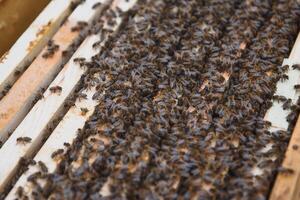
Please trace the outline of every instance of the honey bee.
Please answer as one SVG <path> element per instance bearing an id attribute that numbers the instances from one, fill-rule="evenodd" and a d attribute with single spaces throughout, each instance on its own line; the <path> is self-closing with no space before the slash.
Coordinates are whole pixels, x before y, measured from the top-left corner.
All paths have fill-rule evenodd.
<path id="1" fill-rule="evenodd" d="M 60 155 L 65 151 L 63 149 L 59 149 L 55 151 L 51 154 L 51 158 L 55 158 L 59 155 Z"/>
<path id="2" fill-rule="evenodd" d="M 40 168 L 43 173 L 48 173 L 48 169 L 44 162 L 40 161 L 38 161 L 38 164 Z"/>
<path id="3" fill-rule="evenodd" d="M 18 139 L 17 137 L 17 141 L 16 139 L 17 143 L 27 144 L 25 143 L 29 143 L 33 140 L 29 137 L 19 137 Z"/>
<path id="4" fill-rule="evenodd" d="M 81 112 L 81 115 L 84 116 L 90 111 L 86 108 L 80 108 Z"/>
<path id="5" fill-rule="evenodd" d="M 61 93 L 62 91 L 62 87 L 60 86 L 52 86 L 52 88 L 51 86 L 49 90 L 52 92 L 50 93 Z"/>

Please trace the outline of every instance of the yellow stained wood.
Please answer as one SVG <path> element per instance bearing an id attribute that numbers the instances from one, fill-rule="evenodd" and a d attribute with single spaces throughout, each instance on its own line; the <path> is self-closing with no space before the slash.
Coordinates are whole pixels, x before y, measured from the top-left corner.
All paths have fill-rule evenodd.
<path id="1" fill-rule="evenodd" d="M 37 57 L 29 67 L 17 81 L 13 86 L 8 93 L 0 102 L 0 138 L 3 142 L 8 138 L 9 132 L 13 131 L 20 122 L 29 110 L 34 99 L 36 95 L 40 90 L 41 88 L 46 87 L 52 80 L 59 70 L 59 65 L 61 61 L 61 54 L 63 49 L 64 51 L 79 34 L 78 32 L 71 32 L 71 27 L 75 24 L 67 21 L 61 28 L 53 38 L 54 42 L 60 46 L 58 51 L 54 53 L 52 57 L 46 59 L 42 56 L 44 52 L 47 52 L 46 46 L 41 54 Z"/>

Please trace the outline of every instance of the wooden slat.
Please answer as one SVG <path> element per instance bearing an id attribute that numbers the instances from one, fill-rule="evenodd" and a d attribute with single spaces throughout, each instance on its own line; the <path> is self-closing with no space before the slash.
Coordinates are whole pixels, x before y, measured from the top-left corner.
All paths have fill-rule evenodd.
<path id="1" fill-rule="evenodd" d="M 88 0 L 77 7 L 67 20 L 54 36 L 53 40 L 55 44 L 59 45 L 59 50 L 51 57 L 46 59 L 42 56 L 47 50 L 47 46 L 43 50 L 23 74 L 16 82 L 5 97 L 0 102 L 0 141 L 5 142 L 9 135 L 17 126 L 27 114 L 40 90 L 47 87 L 57 74 L 61 68 L 60 67 L 64 59 L 62 56 L 62 51 L 66 50 L 73 42 L 78 40 L 80 36 L 80 32 L 72 32 L 71 28 L 75 26 L 80 21 L 91 22 L 93 18 L 99 14 L 110 0 Z M 95 3 L 100 2 L 102 3 L 102 7 L 96 10 L 92 8 Z"/>
<path id="2" fill-rule="evenodd" d="M 289 69 L 286 74 L 287 76 L 288 74 L 289 79 L 284 81 L 279 81 L 277 84 L 277 88 L 275 94 L 276 95 L 280 95 L 291 99 L 293 104 L 295 104 L 300 94 L 299 91 L 294 90 L 294 85 L 299 84 L 300 84 L 300 70 L 296 70 L 292 69 L 292 65 L 295 64 L 300 64 L 300 34 L 299 34 L 297 39 L 292 50 L 288 59 L 284 59 L 282 66 L 283 65 L 289 65 Z M 267 112 L 265 116 L 265 120 L 270 121 L 275 128 L 271 129 L 272 131 L 277 130 L 287 130 L 289 124 L 286 120 L 286 118 L 290 112 L 290 110 L 283 110 L 283 102 L 278 102 L 274 101 L 272 106 Z"/>
<path id="3" fill-rule="evenodd" d="M 270 200 L 293 200 L 300 199 L 300 192 L 299 187 L 300 189 L 300 150 L 300 119 L 299 117 L 292 134 L 287 151 L 286 151 L 284 159 L 282 166 L 284 168 L 291 169 L 295 172 L 290 174 L 288 173 L 278 173 L 277 177 L 271 193 Z M 288 73 L 289 77 L 289 80 L 292 79 L 292 81 L 287 81 L 286 89 L 290 91 L 288 98 L 290 98 L 293 100 L 294 104 L 299 96 L 299 93 L 294 90 L 293 85 L 300 83 L 300 73 L 298 70 L 294 70 L 290 69 Z M 292 50 L 289 59 L 285 62 L 291 66 L 293 64 L 300 64 L 300 33 Z M 278 113 L 279 115 L 275 116 L 271 116 L 271 119 L 274 118 L 274 119 L 278 117 L 286 122 L 286 115 Z M 286 124 L 283 128 L 287 128 Z"/>
<path id="4" fill-rule="evenodd" d="M 289 79 L 284 81 L 279 81 L 277 84 L 277 88 L 275 94 L 276 95 L 284 96 L 284 97 L 292 99 L 292 103 L 296 103 L 297 99 L 295 99 L 296 97 L 296 89 L 295 91 L 294 86 L 298 81 L 300 77 L 300 71 L 296 70 L 294 70 L 290 67 L 294 64 L 299 63 L 299 61 L 295 61 L 288 59 L 284 59 L 282 66 L 287 65 L 289 65 L 289 69 L 287 73 L 286 73 L 289 77 Z M 272 106 L 267 112 L 264 119 L 272 123 L 272 127 L 271 131 L 282 130 L 287 130 L 289 124 L 286 119 L 286 118 L 290 112 L 290 110 L 284 110 L 282 106 L 284 102 L 280 102 L 274 101 Z"/>
<path id="5" fill-rule="evenodd" d="M 17 78 L 13 75 L 17 71 L 22 71 L 22 69 L 32 62 L 32 61 L 37 55 L 45 45 L 50 37 L 56 32 L 60 25 L 63 21 L 71 12 L 70 5 L 73 0 L 52 0 L 46 8 L 42 12 L 22 35 L 12 47 L 9 51 L 4 54 L 0 59 L 0 93 L 8 85 L 12 85 Z"/>
<path id="6" fill-rule="evenodd" d="M 274 186 L 273 186 L 271 195 L 270 200 L 295 200 L 300 199 L 300 191 L 299 189 L 300 185 L 299 181 L 300 171 L 300 118 L 299 118 L 293 132 L 288 148 L 285 154 L 285 158 L 282 164 L 282 167 L 294 170 L 294 173 L 291 174 L 287 173 L 279 173 L 277 176 Z"/>
<path id="7" fill-rule="evenodd" d="M 86 121 L 91 115 L 94 111 L 94 109 L 97 103 L 96 101 L 92 100 L 92 97 L 95 92 L 94 88 L 91 90 L 83 92 L 87 95 L 87 99 L 82 100 L 76 102 L 75 107 L 72 107 L 65 116 L 61 123 L 59 124 L 34 158 L 36 162 L 40 161 L 44 162 L 50 172 L 53 172 L 56 168 L 56 161 L 53 160 L 50 155 L 57 149 L 64 149 L 64 142 L 71 143 L 76 136 L 76 131 L 77 133 L 78 128 L 83 128 Z M 31 183 L 27 181 L 28 176 L 38 171 L 39 167 L 37 165 L 33 166 L 30 166 L 28 170 L 22 175 L 9 194 L 6 199 L 16 199 L 16 192 L 18 187 L 21 186 L 24 188 L 24 193 L 29 195 L 31 192 Z M 81 108 L 86 108 L 90 111 L 84 115 L 81 115 Z"/>
<path id="8" fill-rule="evenodd" d="M 99 40 L 99 35 L 93 35 L 84 40 L 84 41 L 72 57 L 70 61 L 66 64 L 62 70 L 49 87 L 61 85 L 62 89 L 61 94 L 52 94 L 48 88 L 44 94 L 44 98 L 38 101 L 22 122 L 13 133 L 11 137 L 7 141 L 0 150 L 0 159 L 4 161 L 0 166 L 0 193 L 4 189 L 17 172 L 19 160 L 24 156 L 28 157 L 32 157 L 34 153 L 40 147 L 48 125 L 54 119 L 61 113 L 65 101 L 72 93 L 76 85 L 86 70 L 73 62 L 73 59 L 77 57 L 83 57 L 88 58 L 99 52 L 91 46 Z M 129 0 L 115 0 L 112 5 L 115 10 L 117 6 L 126 10 L 131 8 L 135 2 L 135 0 L 127 1 Z M 32 142 L 22 145 L 16 145 L 16 139 L 20 137 L 28 137 L 32 138 Z M 117 31 L 122 21 L 119 17 L 115 26 L 111 30 Z M 64 133 L 68 133 L 68 130 L 64 130 Z M 101 18 L 105 21 L 105 17 Z M 73 125 L 77 127 L 77 124 Z M 45 154 L 44 157 L 48 157 Z"/>

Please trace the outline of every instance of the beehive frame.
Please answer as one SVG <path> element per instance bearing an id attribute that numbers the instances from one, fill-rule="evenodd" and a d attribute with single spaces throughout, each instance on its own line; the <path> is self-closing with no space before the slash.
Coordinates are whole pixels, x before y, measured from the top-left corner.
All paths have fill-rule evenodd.
<path id="1" fill-rule="evenodd" d="M 9 84 L 15 83 L 7 96 L 0 101 L 0 114 L 2 103 L 4 108 L 16 100 L 14 94 L 18 93 L 24 98 L 12 113 L 15 113 L 11 124 L 6 121 L 0 122 L 0 137 L 4 143 L 0 151 L 0 159 L 10 160 L 8 164 L 0 166 L 0 191 L 4 191 L 16 173 L 19 166 L 19 160 L 25 156 L 45 163 L 50 171 L 55 171 L 56 163 L 50 156 L 53 151 L 63 147 L 64 142 L 71 143 L 76 136 L 78 128 L 82 128 L 93 112 L 97 103 L 92 98 L 96 90 L 92 88 L 83 92 L 87 95 L 87 99 L 80 101 L 76 101 L 75 106 L 70 108 L 44 144 L 42 143 L 48 125 L 57 117 L 61 115 L 64 103 L 74 90 L 85 69 L 78 66 L 72 59 L 79 57 L 84 57 L 88 59 L 98 51 L 90 47 L 98 40 L 98 36 L 88 36 L 61 70 L 60 66 L 63 62 L 58 54 L 49 59 L 43 59 L 44 47 L 51 37 L 60 46 L 61 50 L 66 48 L 79 37 L 79 32 L 71 32 L 70 28 L 81 20 L 89 22 L 104 10 L 105 6 L 96 11 L 91 8 L 92 4 L 99 1 L 88 0 L 71 13 L 70 7 L 71 1 L 67 1 L 63 4 L 53 0 L 37 19 L 34 23 L 39 22 L 38 28 L 32 25 L 20 38 L 10 51 L 0 59 L 0 91 Z M 278 174 L 277 178 L 271 193 L 270 199 L 298 199 L 300 194 L 298 190 L 300 170 L 300 148 L 295 150 L 295 145 L 300 147 L 300 119 L 298 119 L 289 144 L 282 167 L 293 169 L 295 174 L 290 175 Z M 275 124 L 271 130 L 287 130 L 287 124 L 284 119 L 288 113 L 281 111 L 281 105 L 274 104 L 266 115 L 265 119 Z M 294 77 L 287 82 L 281 83 L 278 87 L 289 88 L 287 91 L 290 98 L 294 100 L 300 95 L 291 88 L 300 82 L 300 73 L 290 69 L 288 73 Z M 25 190 L 30 193 L 30 184 L 26 183 L 27 176 L 35 171 L 37 167 L 33 166 L 20 177 L 8 195 L 6 199 L 14 199 L 16 190 L 19 185 L 26 185 Z M 283 65 L 288 64 L 289 66 L 300 63 L 300 34 L 297 39 L 289 57 L 283 61 Z M 40 81 L 45 78 L 46 82 L 38 81 L 29 88 L 24 97 L 23 85 L 28 85 L 36 75 L 39 66 L 49 66 L 49 72 L 42 75 Z M 137 0 L 132 0 L 128 3 L 124 0 L 101 1 L 108 4 L 112 10 L 117 6 L 126 11 L 135 4 Z M 32 138 L 32 143 L 21 146 L 15 146 L 16 138 L 25 136 Z M 43 94 L 43 98 L 32 106 L 38 91 L 44 87 L 48 88 Z M 36 34 L 46 25 L 49 25 L 49 29 L 36 40 L 32 40 L 31 36 Z M 21 71 L 29 64 L 28 68 L 17 82 L 13 75 L 17 71 Z M 60 94 L 54 94 L 50 92 L 49 88 L 60 85 L 63 89 Z M 17 60 L 14 56 L 25 44 L 33 46 L 17 56 Z M 122 21 L 121 17 L 113 30 L 117 31 Z M 88 112 L 83 116 L 80 108 L 87 108 Z M 53 15 L 48 14 L 55 8 L 59 9 Z M 68 20 L 60 27 L 61 23 L 65 20 L 69 16 Z M 86 13 L 84 16 L 75 13 Z M 284 90 L 278 89 L 278 93 Z"/>
<path id="2" fill-rule="evenodd" d="M 69 61 L 55 78 L 43 95 L 43 98 L 39 100 L 29 112 L 32 97 L 22 103 L 28 103 L 28 109 L 24 110 L 24 106 L 16 107 L 16 113 L 21 112 L 22 116 L 13 121 L 18 129 L 14 130 L 15 127 L 10 127 L 13 131 L 10 137 L 7 131 L 2 132 L 2 139 L 5 143 L 0 150 L 0 158 L 8 161 L 9 165 L 1 165 L 0 184 L 0 192 L 5 191 L 20 166 L 19 160 L 23 157 L 32 157 L 38 151 L 34 159 L 42 160 L 46 163 L 49 170 L 55 170 L 55 163 L 50 156 L 51 149 L 54 150 L 62 146 L 64 142 L 71 141 L 76 137 L 77 129 L 82 128 L 85 122 L 92 113 L 96 105 L 96 101 L 92 100 L 92 97 L 96 91 L 93 89 L 86 91 L 88 98 L 79 102 L 76 102 L 75 107 L 71 107 L 63 119 L 51 135 L 44 145 L 42 141 L 45 136 L 44 134 L 48 126 L 54 118 L 60 115 L 64 104 L 67 98 L 71 95 L 85 70 L 73 61 L 75 57 L 84 57 L 88 59 L 93 55 L 97 53 L 98 49 L 92 47 L 93 43 L 98 42 L 99 36 L 91 35 L 86 38 L 78 48 Z M 123 0 L 116 0 L 112 1 L 106 0 L 100 1 L 101 7 L 96 10 L 92 7 L 99 1 L 95 0 L 88 0 L 78 6 L 54 36 L 55 41 L 60 45 L 65 47 L 71 44 L 72 40 L 78 36 L 78 33 L 71 33 L 70 30 L 79 21 L 84 20 L 88 22 L 100 14 L 102 10 L 110 4 L 109 8 L 114 10 L 118 8 L 126 12 L 136 3 L 136 0 L 127 1 Z M 31 82 L 29 77 L 35 78 L 38 66 L 47 65 L 54 68 L 58 68 L 61 61 L 59 60 L 60 54 L 49 59 L 43 59 L 43 55 L 45 48 L 33 62 L 22 76 L 27 76 L 27 78 L 19 79 L 20 83 L 16 82 L 15 86 L 10 91 L 11 95 L 19 91 L 22 93 L 21 85 Z M 19 180 L 6 199 L 14 199 L 15 192 L 17 185 L 24 182 L 32 169 L 22 175 Z M 27 145 L 20 146 L 16 146 L 16 138 L 25 136 L 32 138 L 32 142 Z M 112 34 L 117 31 L 122 22 L 122 17 L 119 17 L 114 27 L 105 27 L 113 30 Z M 50 87 L 60 85 L 63 89 L 61 93 L 55 94 L 50 91 Z M 34 92 L 33 97 L 39 94 L 35 93 L 39 88 L 47 86 L 47 83 L 36 83 L 33 87 Z M 80 113 L 83 106 L 88 108 L 89 112 L 82 116 Z M 44 78 L 51 80 L 52 73 L 44 74 Z M 60 133 L 71 133 L 63 137 Z M 2 102 L 6 101 L 9 102 L 14 99 L 6 100 L 2 98 Z M 100 44 L 102 47 L 108 38 Z M 33 96 L 30 92 L 25 95 Z M 33 65 L 33 70 L 28 73 Z M 87 16 L 82 16 L 83 12 Z M 105 17 L 101 18 L 105 21 Z M 26 189 L 30 190 L 30 187 Z"/>

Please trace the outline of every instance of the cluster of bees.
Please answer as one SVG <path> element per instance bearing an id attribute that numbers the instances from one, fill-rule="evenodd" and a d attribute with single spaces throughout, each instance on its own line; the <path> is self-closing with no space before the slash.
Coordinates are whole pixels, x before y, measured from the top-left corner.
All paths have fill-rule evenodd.
<path id="1" fill-rule="evenodd" d="M 266 199 L 272 183 L 277 172 L 293 175 L 292 170 L 279 168 L 291 133 L 283 131 L 272 132 L 268 131 L 269 123 L 262 119 L 271 104 L 277 81 L 288 78 L 284 76 L 285 70 L 281 65 L 283 58 L 287 57 L 299 30 L 298 23 L 300 8 L 293 0 L 282 1 L 196 0 L 156 0 L 140 0 L 135 8 L 129 13 L 125 24 L 116 36 L 109 41 L 98 54 L 93 56 L 91 63 L 77 58 L 88 67 L 81 87 L 87 87 L 91 82 L 96 83 L 97 92 L 94 97 L 99 103 L 96 110 L 83 129 L 78 129 L 78 134 L 72 145 L 65 145 L 65 150 L 60 149 L 51 156 L 60 161 L 55 172 L 50 173 L 42 166 L 39 174 L 30 179 L 34 187 L 33 196 L 37 198 L 70 199 L 100 199 L 102 195 L 109 199 Z M 42 188 L 35 179 L 43 179 L 47 182 Z M 265 150 L 270 143 L 273 148 Z M 115 15 L 110 14 L 112 22 Z"/>

